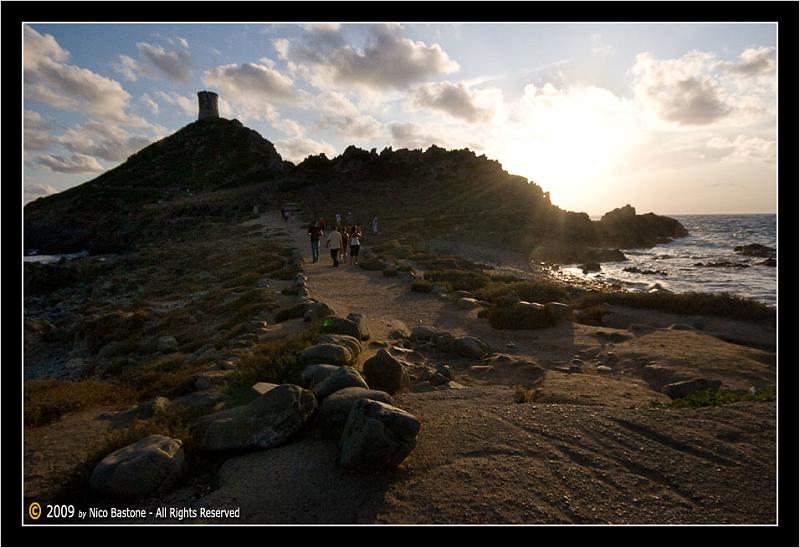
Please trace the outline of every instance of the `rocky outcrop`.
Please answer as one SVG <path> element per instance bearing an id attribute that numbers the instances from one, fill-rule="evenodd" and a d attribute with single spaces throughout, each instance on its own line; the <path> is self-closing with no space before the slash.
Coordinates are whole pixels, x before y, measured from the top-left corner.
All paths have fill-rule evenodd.
<path id="1" fill-rule="evenodd" d="M 455 353 L 463 357 L 475 359 L 482 359 L 489 353 L 489 347 L 487 343 L 481 339 L 471 336 L 462 336 L 454 339 L 453 344 L 453 349 Z"/>
<path id="2" fill-rule="evenodd" d="M 777 250 L 774 248 L 760 244 L 749 244 L 747 245 L 734 247 L 734 252 L 745 256 L 758 257 L 775 257 Z"/>
<path id="3" fill-rule="evenodd" d="M 720 389 L 722 382 L 718 380 L 710 380 L 702 378 L 696 378 L 688 380 L 681 381 L 665 385 L 660 391 L 673 399 L 677 399 L 685 397 L 697 392 L 701 392 L 707 390 L 715 391 Z"/>
<path id="4" fill-rule="evenodd" d="M 359 340 L 364 341 L 369 340 L 370 334 L 368 326 L 366 320 L 362 314 L 356 313 L 349 313 L 346 318 L 348 320 L 356 324 L 358 329 L 359 335 Z"/>
<path id="5" fill-rule="evenodd" d="M 349 387 L 337 391 L 325 398 L 320 407 L 320 413 L 323 419 L 330 423 L 343 425 L 347 419 L 350 412 L 356 401 L 366 399 L 382 402 L 390 405 L 394 405 L 394 399 L 386 392 L 359 387 Z"/>
<path id="6" fill-rule="evenodd" d="M 305 349 L 300 356 L 300 362 L 303 364 L 311 364 L 324 363 L 338 365 L 349 365 L 353 360 L 353 356 L 348 348 L 338 344 L 324 343 L 311 346 Z"/>
<path id="7" fill-rule="evenodd" d="M 283 444 L 301 428 L 317 407 L 316 399 L 311 392 L 295 385 L 283 384 L 269 391 L 247 404 L 202 417 L 191 426 L 192 435 L 199 449 L 209 451 L 240 449 L 249 447 L 266 449 Z"/>
<path id="8" fill-rule="evenodd" d="M 358 340 L 361 340 L 361 333 L 358 324 L 348 319 L 333 316 L 329 316 L 322 319 L 321 331 L 324 333 L 338 334 L 350 336 Z"/>
<path id="9" fill-rule="evenodd" d="M 341 449 L 339 462 L 343 467 L 355 469 L 383 469 L 396 467 L 409 455 L 416 445 L 416 437 L 420 429 L 420 423 L 417 418 L 403 410 L 381 402 L 361 399 L 355 402 L 349 414 L 340 443 Z"/>
<path id="10" fill-rule="evenodd" d="M 366 389 L 369 388 L 367 384 L 359 373 L 354 369 L 348 366 L 344 366 L 324 377 L 324 379 L 313 385 L 312 390 L 317 400 L 321 402 L 330 395 L 343 389 L 353 387 Z"/>
<path id="11" fill-rule="evenodd" d="M 185 466 L 184 454 L 181 441 L 161 435 L 151 435 L 106 456 L 95 468 L 91 476 L 90 483 L 92 490 L 107 496 L 126 498 L 162 493 L 170 489 L 180 477 Z"/>
<path id="12" fill-rule="evenodd" d="M 410 378 L 403 363 L 396 359 L 386 349 L 381 349 L 371 358 L 364 362 L 363 368 L 366 381 L 370 389 L 380 390 L 391 394 L 395 394 L 407 388 L 410 383 Z"/>
<path id="13" fill-rule="evenodd" d="M 333 344 L 347 347 L 354 359 L 360 355 L 363 349 L 362 345 L 356 338 L 347 335 L 333 334 L 322 334 L 317 339 L 317 344 Z"/>

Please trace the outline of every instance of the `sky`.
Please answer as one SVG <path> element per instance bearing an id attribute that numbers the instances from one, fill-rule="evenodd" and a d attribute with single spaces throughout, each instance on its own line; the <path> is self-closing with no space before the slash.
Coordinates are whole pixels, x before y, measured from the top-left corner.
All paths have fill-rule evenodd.
<path id="1" fill-rule="evenodd" d="M 351 144 L 363 148 L 469 148 L 499 162 L 512 174 L 521 175 L 550 192 L 553 203 L 565 209 L 597 215 L 629 203 L 640 213 L 675 214 L 710 213 L 774 213 L 776 209 L 777 65 L 775 24 L 528 24 L 524 23 L 402 24 L 23 24 L 24 120 L 24 202 L 81 184 L 125 161 L 134 152 L 196 120 L 198 90 L 218 92 L 220 117 L 237 119 L 274 143 L 282 158 L 298 163 L 309 155 L 323 153 L 332 159 Z"/>

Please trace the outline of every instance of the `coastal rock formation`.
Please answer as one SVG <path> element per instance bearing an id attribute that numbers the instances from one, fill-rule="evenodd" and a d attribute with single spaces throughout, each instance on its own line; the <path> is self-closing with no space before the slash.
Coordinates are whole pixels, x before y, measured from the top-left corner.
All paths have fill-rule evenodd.
<path id="1" fill-rule="evenodd" d="M 328 333 L 346 335 L 350 336 L 358 340 L 361 340 L 361 333 L 358 324 L 348 319 L 342 318 L 335 316 L 329 316 L 322 319 L 321 332 Z"/>
<path id="2" fill-rule="evenodd" d="M 694 393 L 706 390 L 718 391 L 722 384 L 720 380 L 710 380 L 702 378 L 695 378 L 690 380 L 680 381 L 663 386 L 661 392 L 674 399 L 682 398 L 690 395 Z"/>
<path id="3" fill-rule="evenodd" d="M 349 365 L 353 360 L 353 356 L 348 348 L 338 344 L 324 343 L 311 346 L 305 349 L 300 356 L 300 362 L 303 364 L 308 364 L 325 363 L 337 365 Z"/>
<path id="4" fill-rule="evenodd" d="M 322 334 L 317 339 L 317 344 L 333 344 L 346 347 L 350 352 L 353 359 L 357 358 L 362 352 L 362 346 L 357 339 L 349 335 L 333 334 Z"/>
<path id="5" fill-rule="evenodd" d="M 746 256 L 759 257 L 775 257 L 777 249 L 760 244 L 750 244 L 742 246 L 735 246 L 734 251 L 739 254 Z"/>
<path id="6" fill-rule="evenodd" d="M 395 468 L 409 455 L 416 445 L 416 438 L 421 425 L 417 418 L 401 409 L 381 402 L 361 399 L 355 402 L 349 414 L 340 443 L 341 451 L 339 462 L 344 467 L 357 469 Z"/>
<path id="7" fill-rule="evenodd" d="M 347 320 L 354 322 L 357 326 L 359 334 L 359 340 L 365 341 L 370 339 L 370 334 L 368 326 L 366 320 L 362 314 L 356 313 L 349 313 L 347 316 Z"/>
<path id="8" fill-rule="evenodd" d="M 381 349 L 371 358 L 364 362 L 363 368 L 366 381 L 370 389 L 380 390 L 394 395 L 408 387 L 410 383 L 410 379 L 405 367 L 402 362 L 395 358 L 386 349 Z"/>
<path id="9" fill-rule="evenodd" d="M 312 391 L 319 402 L 321 402 L 330 395 L 343 389 L 353 387 L 366 389 L 369 388 L 367 384 L 359 373 L 355 369 L 345 366 L 329 374 L 321 381 L 313 385 Z"/>
<path id="10" fill-rule="evenodd" d="M 382 402 L 390 405 L 394 405 L 394 399 L 386 392 L 359 387 L 349 387 L 337 391 L 325 398 L 320 407 L 320 413 L 323 418 L 330 423 L 334 423 L 343 425 L 347 419 L 350 412 L 356 401 L 366 399 Z"/>
<path id="11" fill-rule="evenodd" d="M 247 404 L 202 417 L 192 425 L 191 430 L 193 438 L 201 450 L 214 451 L 252 447 L 266 449 L 283 444 L 302 427 L 317 407 L 317 400 L 311 392 L 295 385 L 283 384 L 269 391 Z"/>
<path id="12" fill-rule="evenodd" d="M 109 454 L 95 467 L 90 480 L 91 488 L 95 491 L 107 496 L 129 498 L 165 492 L 172 487 L 182 474 L 185 464 L 184 454 L 181 441 L 161 435 L 151 435 Z"/>

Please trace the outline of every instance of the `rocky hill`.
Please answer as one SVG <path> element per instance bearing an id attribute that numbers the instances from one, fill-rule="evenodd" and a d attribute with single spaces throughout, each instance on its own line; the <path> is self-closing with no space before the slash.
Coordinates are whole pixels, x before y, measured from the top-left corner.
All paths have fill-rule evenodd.
<path id="1" fill-rule="evenodd" d="M 180 218 L 204 216 L 230 216 L 232 203 L 237 206 L 254 183 L 267 184 L 291 170 L 295 166 L 282 160 L 272 144 L 255 131 L 244 127 L 238 120 L 206 119 L 189 124 L 175 133 L 146 147 L 129 157 L 127 161 L 92 180 L 63 192 L 34 201 L 25 207 L 25 247 L 45 252 L 67 252 L 85 249 L 93 253 L 124 250 L 140 240 L 162 232 L 159 227 L 169 229 L 180 223 Z"/>
<path id="2" fill-rule="evenodd" d="M 337 211 L 349 222 L 368 225 L 375 214 L 379 216 L 383 233 L 415 241 L 438 238 L 473 242 L 526 253 L 537 248 L 544 259 L 561 260 L 582 254 L 547 251 L 593 247 L 648 247 L 689 233 L 675 220 L 650 214 L 638 216 L 630 205 L 609 213 L 598 223 L 585 214 L 565 211 L 552 204 L 548 193 L 523 177 L 508 174 L 499 163 L 466 149 L 448 151 L 436 146 L 422 150 L 364 150 L 351 146 L 332 160 L 322 155 L 309 157 L 297 166 L 281 159 L 271 143 L 236 120 L 214 119 L 198 121 L 132 155 L 125 163 L 78 187 L 31 203 L 25 209 L 25 246 L 44 252 L 71 252 L 85 249 L 93 253 L 126 250 L 141 241 L 190 227 L 197 218 L 242 216 L 248 214 L 256 206 L 276 209 L 283 200 L 299 202 L 308 218 L 333 217 Z"/>

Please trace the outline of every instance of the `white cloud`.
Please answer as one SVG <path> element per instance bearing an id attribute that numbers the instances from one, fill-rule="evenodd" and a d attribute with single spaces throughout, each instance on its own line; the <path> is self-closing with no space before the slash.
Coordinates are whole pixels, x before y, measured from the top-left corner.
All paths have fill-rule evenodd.
<path id="1" fill-rule="evenodd" d="M 186 49 L 189 49 L 189 45 L 188 41 L 185 38 L 179 37 L 176 39 L 181 46 Z"/>
<path id="2" fill-rule="evenodd" d="M 705 52 L 692 51 L 677 59 L 657 59 L 648 53 L 638 54 L 632 70 L 635 82 L 634 89 L 637 100 L 646 105 L 664 120 L 683 125 L 705 125 L 715 122 L 729 114 L 733 108 L 727 103 L 727 94 L 714 70 L 717 63 L 715 56 Z"/>
<path id="3" fill-rule="evenodd" d="M 111 162 L 122 162 L 135 152 L 145 147 L 161 137 L 166 132 L 157 130 L 155 136 L 133 134 L 117 125 L 91 121 L 83 125 L 71 128 L 57 138 L 58 142 L 68 150 L 82 156 L 98 158 Z"/>
<path id="4" fill-rule="evenodd" d="M 38 112 L 26 110 L 24 113 L 24 148 L 27 150 L 43 150 L 48 148 L 53 144 L 54 140 L 50 132 L 52 129 L 51 125 Z"/>
<path id="5" fill-rule="evenodd" d="M 74 154 L 68 158 L 56 155 L 46 155 L 38 158 L 38 163 L 46 167 L 55 172 L 78 174 L 79 173 L 92 173 L 101 172 L 106 169 L 93 157 L 82 154 Z"/>
<path id="6" fill-rule="evenodd" d="M 646 109 L 665 122 L 682 126 L 694 126 L 723 125 L 743 127 L 761 121 L 773 122 L 768 118 L 774 116 L 775 92 L 775 75 L 774 48 L 748 48 L 739 55 L 739 62 L 734 63 L 722 61 L 711 53 L 692 51 L 676 59 L 657 59 L 648 53 L 639 54 L 632 70 L 634 77 L 634 90 L 637 101 Z"/>
<path id="7" fill-rule="evenodd" d="M 69 53 L 62 49 L 51 35 L 42 35 L 27 24 L 24 28 L 24 91 L 26 100 L 37 100 L 58 108 L 83 112 L 95 116 L 126 124 L 144 126 L 148 123 L 140 118 L 126 113 L 131 97 L 118 82 L 84 68 L 64 63 L 69 57 Z"/>
<path id="8" fill-rule="evenodd" d="M 134 59 L 126 55 L 119 55 L 120 62 L 118 64 L 114 64 L 113 67 L 116 71 L 120 73 L 129 81 L 137 81 L 140 76 L 148 76 L 152 77 L 152 71 L 147 67 L 141 64 Z"/>
<path id="9" fill-rule="evenodd" d="M 321 128 L 333 128 L 343 136 L 352 138 L 363 139 L 371 139 L 381 135 L 384 125 L 370 115 L 346 115 L 344 116 L 326 116 L 316 123 L 314 127 Z"/>
<path id="10" fill-rule="evenodd" d="M 331 145 L 324 142 L 319 142 L 307 137 L 302 137 L 278 141 L 275 144 L 276 149 L 283 158 L 295 163 L 299 163 L 309 156 L 323 153 L 329 158 L 336 156 L 336 149 Z"/>
<path id="11" fill-rule="evenodd" d="M 442 111 L 454 117 L 473 123 L 490 121 L 503 103 L 503 98 L 501 90 L 495 88 L 485 89 L 471 89 L 462 83 L 454 83 L 447 81 L 443 82 L 421 85 L 414 89 L 411 96 L 415 106 L 429 108 Z"/>
<path id="12" fill-rule="evenodd" d="M 739 57 L 741 62 L 728 65 L 731 71 L 746 75 L 750 75 L 774 72 L 776 67 L 775 62 L 775 47 L 761 47 L 759 48 L 749 48 L 744 50 Z"/>
<path id="13" fill-rule="evenodd" d="M 191 59 L 191 54 L 185 50 L 178 50 L 168 51 L 160 46 L 141 42 L 136 45 L 141 55 L 145 58 L 164 75 L 173 80 L 183 82 L 188 81 L 190 75 Z"/>
<path id="14" fill-rule="evenodd" d="M 196 117 L 199 111 L 197 99 L 184 96 L 172 91 L 168 92 L 160 91 L 156 91 L 155 96 L 170 105 L 177 106 L 187 115 L 191 117 Z"/>
<path id="15" fill-rule="evenodd" d="M 257 63 L 230 64 L 216 67 L 205 72 L 202 79 L 204 84 L 214 88 L 230 102 L 236 104 L 242 104 L 256 111 L 265 109 L 267 104 L 271 102 L 289 104 L 301 103 L 307 99 L 307 93 L 295 88 L 293 80 L 276 69 L 273 60 L 263 58 Z"/>
<path id="16" fill-rule="evenodd" d="M 394 122 L 389 124 L 392 145 L 399 148 L 418 149 L 425 149 L 434 144 L 448 148 L 442 137 L 432 134 L 429 129 L 419 124 L 411 122 Z"/>
<path id="17" fill-rule="evenodd" d="M 159 114 L 159 108 L 158 104 L 149 94 L 145 93 L 140 99 L 143 104 L 155 115 L 158 116 Z"/>
<path id="18" fill-rule="evenodd" d="M 42 183 L 25 183 L 25 194 L 32 197 L 45 196 L 56 193 L 58 191 L 50 185 Z"/>
<path id="19" fill-rule="evenodd" d="M 428 45 L 420 41 L 414 41 L 401 36 L 402 27 L 398 25 L 370 25 L 368 29 L 368 44 L 361 50 L 345 42 L 341 27 L 311 28 L 305 43 L 291 42 L 285 39 L 274 40 L 273 44 L 280 57 L 288 62 L 290 70 L 299 74 L 318 88 L 358 86 L 374 90 L 406 89 L 411 85 L 444 74 L 455 72 L 460 68 L 438 44 Z"/>
<path id="20" fill-rule="evenodd" d="M 748 137 L 744 135 L 738 135 L 734 138 L 715 137 L 711 139 L 706 143 L 709 148 L 719 151 L 724 155 L 722 160 L 734 162 L 739 161 L 755 160 L 769 164 L 774 163 L 776 158 L 776 142 L 759 137 Z"/>

